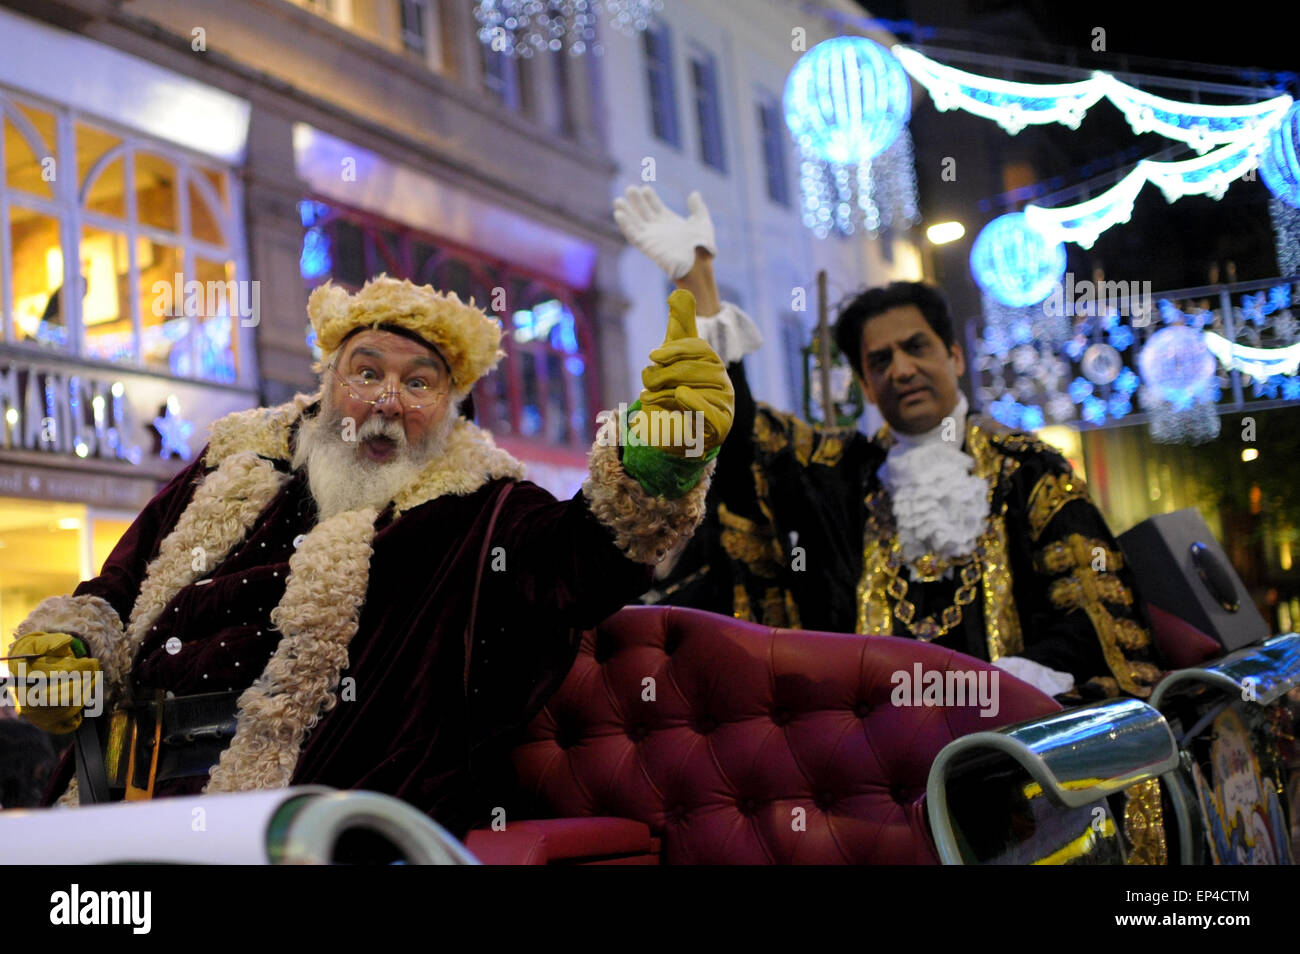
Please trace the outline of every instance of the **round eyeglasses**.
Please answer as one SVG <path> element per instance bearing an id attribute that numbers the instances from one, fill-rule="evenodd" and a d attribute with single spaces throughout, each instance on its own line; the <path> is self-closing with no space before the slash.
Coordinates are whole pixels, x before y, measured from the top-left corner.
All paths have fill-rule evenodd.
<path id="1" fill-rule="evenodd" d="M 368 368 L 345 377 L 335 369 L 330 369 L 354 400 L 371 405 L 379 405 L 391 395 L 395 395 L 401 404 L 408 410 L 417 410 L 435 405 L 443 399 L 449 390 L 449 382 L 443 374 L 433 375 L 434 380 L 418 377 L 408 381 L 398 389 L 387 387 L 384 380 Z"/>

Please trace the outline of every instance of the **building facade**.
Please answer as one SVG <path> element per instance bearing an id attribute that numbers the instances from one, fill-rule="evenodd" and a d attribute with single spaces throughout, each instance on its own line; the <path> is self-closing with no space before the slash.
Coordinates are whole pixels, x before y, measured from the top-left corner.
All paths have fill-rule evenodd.
<path id="1" fill-rule="evenodd" d="M 381 271 L 470 296 L 504 322 L 507 358 L 475 395 L 478 419 L 531 468 L 529 476 L 561 495 L 577 490 L 598 407 L 626 398 L 629 381 L 616 264 L 623 242 L 608 210 L 615 166 L 603 149 L 588 58 L 543 57 L 523 63 L 481 45 L 470 0 L 247 0 L 218 4 L 169 0 L 58 0 L 0 4 L 0 97 L 4 126 L 0 193 L 0 624 L 7 635 L 38 600 L 93 574 L 136 512 L 203 444 L 211 422 L 231 411 L 282 401 L 315 385 L 306 301 L 312 287 L 329 279 L 354 289 Z"/>
<path id="2" fill-rule="evenodd" d="M 831 304 L 863 284 L 920 275 L 920 255 L 906 236 L 816 238 L 801 225 L 797 162 L 780 107 L 785 76 L 802 52 L 835 32 L 835 24 L 789 0 L 667 2 L 648 32 L 631 36 L 601 27 L 602 55 L 513 57 L 480 41 L 475 0 L 15 0 L 0 3 L 0 168 L 0 623 L 7 635 L 38 600 L 93 574 L 136 512 L 204 443 L 209 424 L 231 411 L 282 401 L 316 385 L 306 298 L 329 279 L 353 290 L 381 272 L 469 296 L 504 323 L 506 360 L 475 392 L 476 418 L 529 467 L 529 476 L 563 497 L 577 490 L 599 410 L 637 397 L 646 356 L 663 339 L 668 283 L 654 265 L 626 246 L 612 218 L 609 201 L 631 183 L 650 183 L 679 210 L 691 188 L 705 193 L 717 227 L 722 291 L 755 317 L 767 344 L 746 362 L 757 397 L 791 410 L 802 407 L 801 353 L 816 322 L 816 273 L 829 271 Z"/>
<path id="3" fill-rule="evenodd" d="M 744 308 L 761 328 L 766 345 L 746 361 L 747 376 L 758 398 L 786 410 L 803 409 L 801 350 L 810 340 L 817 321 L 816 274 L 827 270 L 831 321 L 838 301 L 864 285 L 922 277 L 921 255 L 912 232 L 819 239 L 801 223 L 799 158 L 785 125 L 782 98 L 786 77 L 802 53 L 839 32 L 836 23 L 795 0 L 675 0 L 667 2 L 650 30 L 634 38 L 618 34 L 605 37 L 606 53 L 600 60 L 607 115 L 609 149 L 617 164 L 613 195 L 630 185 L 652 185 L 667 205 L 683 213 L 687 194 L 697 188 L 707 200 L 716 229 L 719 252 L 715 270 L 723 296 Z M 623 250 L 617 273 L 629 304 L 626 326 L 628 364 L 634 368 L 663 338 L 668 286 L 661 272 L 634 249 Z M 827 2 L 824 8 L 861 16 L 862 8 L 850 2 Z"/>

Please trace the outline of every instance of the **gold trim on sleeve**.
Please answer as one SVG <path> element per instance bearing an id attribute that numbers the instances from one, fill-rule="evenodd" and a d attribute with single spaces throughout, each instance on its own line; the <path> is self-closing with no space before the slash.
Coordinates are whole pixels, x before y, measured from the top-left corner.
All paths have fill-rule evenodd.
<path id="1" fill-rule="evenodd" d="M 863 573 L 857 589 L 858 611 L 857 632 L 864 634 L 892 634 L 893 628 L 892 614 L 886 593 L 887 577 L 885 570 L 888 558 L 889 546 L 887 541 L 872 537 L 869 528 L 864 546 Z"/>
<path id="2" fill-rule="evenodd" d="M 1075 570 L 1070 576 L 1055 581 L 1049 591 L 1049 599 L 1056 608 L 1069 610 L 1082 609 L 1088 616 L 1098 637 L 1106 663 L 1122 689 L 1132 695 L 1145 698 L 1160 675 L 1158 668 L 1150 664 L 1128 661 L 1121 648 L 1122 640 L 1134 638 L 1133 625 L 1121 627 L 1102 601 L 1129 605 L 1132 601 L 1131 593 L 1116 577 L 1094 572 L 1089 568 Z"/>
<path id="3" fill-rule="evenodd" d="M 758 522 L 733 513 L 723 504 L 719 504 L 717 511 L 720 528 L 720 540 L 723 548 L 730 558 L 742 562 L 753 574 L 770 579 L 776 577 L 784 560 L 784 555 L 771 530 Z"/>
<path id="4" fill-rule="evenodd" d="M 1124 832 L 1132 847 L 1127 863 L 1131 865 L 1168 865 L 1168 854 L 1159 779 L 1151 779 L 1132 786 L 1126 790 L 1126 799 L 1124 811 Z"/>
<path id="5" fill-rule="evenodd" d="M 1046 474 L 1039 480 L 1030 494 L 1029 507 L 1029 523 L 1032 537 L 1034 541 L 1038 540 L 1054 516 L 1068 503 L 1074 500 L 1088 500 L 1086 486 L 1082 480 L 1073 474 Z"/>
<path id="6" fill-rule="evenodd" d="M 990 661 L 1023 652 L 1023 636 L 1015 600 L 1007 551 L 1007 537 L 1004 518 L 999 515 L 991 521 L 993 525 L 985 548 L 983 590 L 983 608 L 988 650 Z"/>
<path id="7" fill-rule="evenodd" d="M 1090 567 L 1077 568 L 1068 576 L 1054 581 L 1049 588 L 1048 597 L 1053 606 L 1059 609 L 1080 609 L 1103 600 L 1112 604 L 1128 606 L 1133 604 L 1133 594 L 1117 577 L 1093 571 Z"/>
<path id="8" fill-rule="evenodd" d="M 1123 567 L 1123 556 L 1100 539 L 1086 538 L 1079 534 L 1071 534 L 1067 539 L 1050 542 L 1034 556 L 1035 569 L 1040 573 L 1055 575 L 1066 572 L 1075 567 L 1089 567 L 1099 572 L 1113 572 Z M 1102 562 L 1101 569 L 1095 566 L 1099 556 Z"/>
<path id="9" fill-rule="evenodd" d="M 1145 649 L 1151 645 L 1151 637 L 1148 630 L 1133 620 L 1124 618 L 1114 619 L 1115 633 L 1117 641 L 1124 650 L 1133 651 Z"/>

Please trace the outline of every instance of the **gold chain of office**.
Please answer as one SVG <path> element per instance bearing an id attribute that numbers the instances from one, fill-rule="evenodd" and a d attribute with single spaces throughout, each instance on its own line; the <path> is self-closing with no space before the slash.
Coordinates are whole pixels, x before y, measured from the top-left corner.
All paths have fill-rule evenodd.
<path id="1" fill-rule="evenodd" d="M 964 607 L 975 601 L 984 572 L 987 544 L 992 543 L 992 531 L 987 531 L 980 538 L 972 558 L 961 566 L 959 573 L 960 584 L 956 592 L 953 603 L 939 612 L 914 623 L 917 607 L 907 598 L 908 582 L 900 573 L 904 565 L 899 544 L 894 540 L 884 571 L 887 577 L 886 592 L 895 602 L 894 615 L 916 639 L 927 642 L 940 638 L 961 622 Z"/>
<path id="2" fill-rule="evenodd" d="M 978 539 L 975 549 L 969 560 L 961 564 L 958 576 L 960 580 L 952 605 L 915 623 L 916 607 L 907 597 L 909 585 L 901 572 L 905 564 L 897 532 L 893 536 L 883 570 L 888 579 L 885 592 L 895 601 L 894 615 L 906 628 L 911 635 L 921 641 L 928 642 L 941 638 L 961 622 L 964 607 L 970 605 L 976 598 L 980 583 L 984 575 L 986 554 L 994 542 L 992 504 L 994 481 L 989 480 L 989 512 L 984 531 Z M 947 561 L 935 554 L 924 554 L 913 563 L 920 573 L 923 582 L 935 581 L 948 567 L 957 567 L 956 561 Z M 885 500 L 892 510 L 892 501 L 884 494 Z"/>

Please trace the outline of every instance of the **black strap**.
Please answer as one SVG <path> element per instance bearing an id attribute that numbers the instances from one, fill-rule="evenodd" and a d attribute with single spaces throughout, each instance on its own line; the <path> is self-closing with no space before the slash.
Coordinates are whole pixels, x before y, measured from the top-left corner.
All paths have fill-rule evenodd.
<path id="1" fill-rule="evenodd" d="M 497 493 L 495 503 L 489 519 L 478 562 L 468 624 L 465 632 L 464 690 L 467 697 L 469 692 L 469 683 L 473 641 L 476 625 L 477 611 L 482 580 L 490 548 L 494 528 L 506 498 L 513 487 L 513 481 L 506 481 Z"/>
<path id="2" fill-rule="evenodd" d="M 75 760 L 80 804 L 102 803 L 110 801 L 108 782 L 103 756 L 103 747 L 99 732 L 100 720 L 108 721 L 108 712 L 100 717 L 84 717 L 75 735 Z"/>

